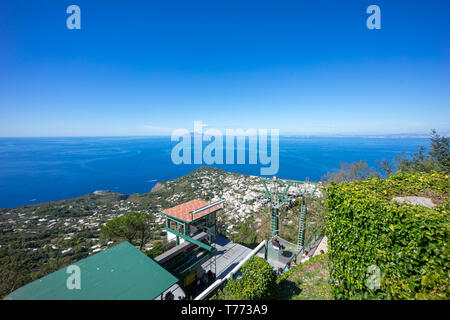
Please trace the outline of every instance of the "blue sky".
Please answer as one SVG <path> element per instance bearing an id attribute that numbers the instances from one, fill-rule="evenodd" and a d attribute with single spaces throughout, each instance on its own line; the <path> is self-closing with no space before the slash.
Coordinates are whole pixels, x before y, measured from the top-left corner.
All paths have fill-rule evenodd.
<path id="1" fill-rule="evenodd" d="M 443 133 L 450 133 L 450 1 L 362 1 L 271 1 L 193 0 L 127 1 L 71 0 L 39 1 L 3 0 L 0 4 L 0 136 L 100 136 L 165 135 L 175 128 L 192 129 L 194 120 L 200 120 L 215 128 L 278 128 L 282 134 L 361 134 L 428 133 L 432 127 Z M 66 7 L 76 3 L 81 9 L 81 30 L 67 30 L 66 25 Z M 369 30 L 366 26 L 366 7 L 376 3 L 381 9 L 381 30 Z"/>

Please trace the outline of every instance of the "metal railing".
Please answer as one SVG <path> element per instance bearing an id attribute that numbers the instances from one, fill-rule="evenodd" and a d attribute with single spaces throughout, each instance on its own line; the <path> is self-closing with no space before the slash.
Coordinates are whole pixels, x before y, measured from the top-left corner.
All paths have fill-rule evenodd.
<path id="1" fill-rule="evenodd" d="M 223 278 L 217 280 L 201 293 L 193 300 L 202 300 L 205 298 L 225 282 L 233 278 L 236 273 L 241 269 L 242 265 L 259 252 L 262 248 L 266 246 L 266 240 L 264 240 L 250 253 L 234 268 Z"/>
<path id="2" fill-rule="evenodd" d="M 211 208 L 220 204 L 222 204 L 226 201 L 222 199 L 215 202 L 207 205 L 203 207 L 197 209 L 190 212 L 192 216 L 192 220 L 194 220 L 194 216 L 199 213 Z"/>

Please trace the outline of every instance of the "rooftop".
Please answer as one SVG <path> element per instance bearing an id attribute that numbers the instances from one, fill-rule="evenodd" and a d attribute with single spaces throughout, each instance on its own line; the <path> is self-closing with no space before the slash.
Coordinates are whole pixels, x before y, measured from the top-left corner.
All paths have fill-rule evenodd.
<path id="1" fill-rule="evenodd" d="M 13 300 L 92 300 L 96 299 L 107 300 L 154 300 L 179 280 L 128 242 L 124 242 L 102 252 L 92 255 L 73 264 L 80 268 L 80 289 L 68 289 L 66 283 L 71 274 L 66 272 L 67 268 L 61 269 L 12 292 L 4 299 Z"/>
<path id="2" fill-rule="evenodd" d="M 217 210 L 222 208 L 222 204 L 218 204 L 193 215 L 192 211 L 195 211 L 211 204 L 207 202 L 202 200 L 195 199 L 181 204 L 168 209 L 163 210 L 162 213 L 186 222 L 192 222 L 192 221 L 207 215 Z"/>

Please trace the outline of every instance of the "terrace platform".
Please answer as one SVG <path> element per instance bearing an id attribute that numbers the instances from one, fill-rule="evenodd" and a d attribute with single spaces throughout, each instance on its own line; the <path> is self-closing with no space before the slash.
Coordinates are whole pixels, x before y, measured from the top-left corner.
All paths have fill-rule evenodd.
<path id="1" fill-rule="evenodd" d="M 202 269 L 206 272 L 210 269 L 210 265 L 215 263 L 211 260 L 216 259 L 215 264 L 216 264 L 216 279 L 220 279 L 224 277 L 243 259 L 253 250 L 237 243 L 231 241 L 225 237 L 221 235 L 217 235 L 214 242 L 213 242 L 212 246 L 216 248 L 217 250 L 216 256 L 205 262 L 201 265 Z M 210 270 L 214 272 L 214 269 Z"/>

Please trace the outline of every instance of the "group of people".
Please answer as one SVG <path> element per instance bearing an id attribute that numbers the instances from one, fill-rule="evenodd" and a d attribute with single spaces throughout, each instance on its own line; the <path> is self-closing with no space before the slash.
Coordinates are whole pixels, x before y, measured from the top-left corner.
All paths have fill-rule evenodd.
<path id="1" fill-rule="evenodd" d="M 294 260 L 290 263 L 288 263 L 286 264 L 284 269 L 280 267 L 277 271 L 277 276 L 281 276 L 284 273 L 290 270 L 294 267 L 296 266 L 295 260 Z M 310 258 L 308 254 L 309 254 L 309 252 L 305 250 L 303 254 L 301 259 L 301 263 L 303 263 L 309 260 Z M 320 250 L 319 253 L 319 255 L 324 254 L 324 250 Z"/>
<path id="2" fill-rule="evenodd" d="M 196 283 L 197 287 L 196 286 L 197 292 L 201 292 L 206 289 L 209 285 L 213 283 L 216 277 L 215 273 L 213 273 L 210 269 L 208 272 L 203 274 L 200 278 L 198 278 Z"/>
<path id="3" fill-rule="evenodd" d="M 301 263 L 303 263 L 309 260 L 310 259 L 309 252 L 305 250 L 303 254 L 301 259 Z M 319 253 L 319 255 L 321 255 L 325 253 L 324 250 L 320 250 Z"/>
<path id="4" fill-rule="evenodd" d="M 280 267 L 281 268 L 278 268 L 277 272 L 277 276 L 280 276 L 285 272 L 289 271 L 296 266 L 298 265 L 294 262 L 296 261 L 294 260 L 290 263 L 288 263 L 286 264 L 284 269 Z"/>

